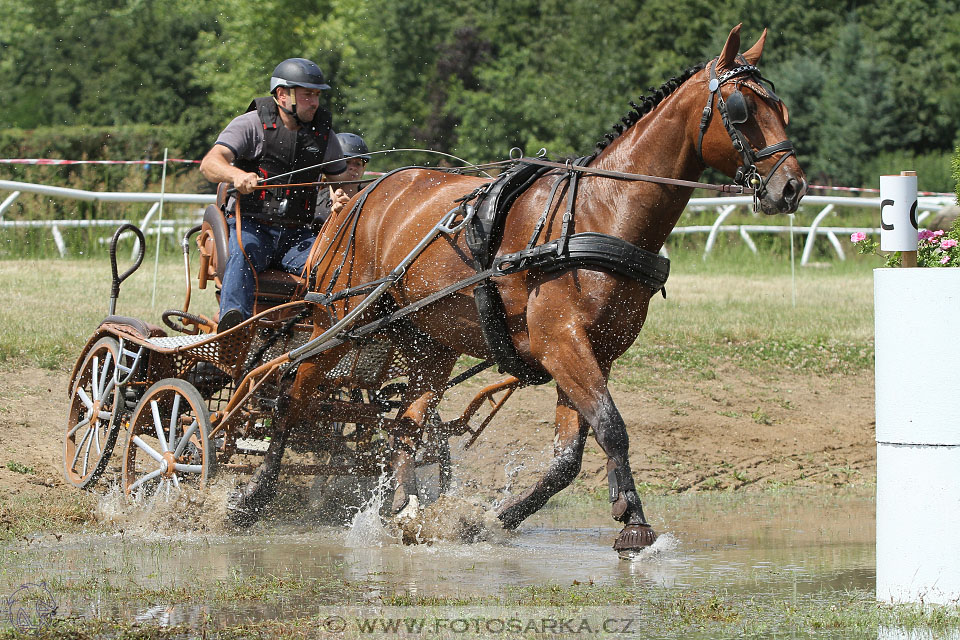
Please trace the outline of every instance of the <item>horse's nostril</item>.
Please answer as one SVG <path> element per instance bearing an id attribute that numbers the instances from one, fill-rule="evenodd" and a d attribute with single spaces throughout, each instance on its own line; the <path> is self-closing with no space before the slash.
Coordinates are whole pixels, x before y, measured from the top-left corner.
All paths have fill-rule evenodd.
<path id="1" fill-rule="evenodd" d="M 783 197 L 787 202 L 791 202 L 793 200 L 796 193 L 796 180 L 790 179 L 786 184 L 783 191 Z"/>
<path id="2" fill-rule="evenodd" d="M 783 190 L 783 198 L 785 202 L 791 205 L 798 203 L 806 187 L 805 182 L 795 178 L 791 178 L 786 183 Z"/>

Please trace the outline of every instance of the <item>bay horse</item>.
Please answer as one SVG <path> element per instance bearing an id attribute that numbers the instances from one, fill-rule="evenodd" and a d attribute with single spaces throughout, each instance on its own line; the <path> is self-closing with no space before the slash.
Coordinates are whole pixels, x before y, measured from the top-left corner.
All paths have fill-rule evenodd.
<path id="1" fill-rule="evenodd" d="M 613 547 L 627 552 L 651 545 L 657 536 L 646 521 L 630 467 L 627 429 L 607 387 L 612 363 L 636 341 L 645 320 L 654 289 L 610 270 L 587 267 L 548 272 L 536 267 L 496 279 L 512 342 L 523 361 L 547 372 L 557 385 L 554 457 L 544 476 L 532 487 L 501 505 L 496 512 L 505 528 L 514 528 L 577 477 L 589 429 L 606 455 L 613 518 L 625 525 Z M 740 24 L 731 31 L 718 58 L 692 68 L 663 85 L 617 125 L 585 169 L 627 172 L 696 181 L 708 165 L 756 189 L 760 208 L 768 214 L 796 211 L 807 185 L 785 130 L 789 113 L 756 69 L 766 38 L 765 30 L 754 46 L 740 56 Z M 316 291 L 335 291 L 383 278 L 411 252 L 457 200 L 488 183 L 488 179 L 414 167 L 391 174 L 374 186 L 354 216 L 350 204 L 324 227 L 313 253 L 324 257 L 315 265 Z M 427 415 L 436 407 L 459 355 L 490 358 L 471 290 L 463 289 L 430 304 L 391 327 L 391 337 L 408 359 L 412 371 L 400 414 L 403 429 L 393 434 L 394 514 L 409 515 L 419 508 L 414 458 Z M 661 249 L 693 192 L 693 187 L 642 181 L 616 180 L 585 173 L 575 194 L 575 229 L 609 234 L 655 254 Z M 423 250 L 384 298 L 363 312 L 368 320 L 415 302 L 476 273 L 463 233 L 438 237 Z M 540 238 L 556 238 L 562 232 L 565 191 L 551 192 L 561 172 L 552 171 L 539 178 L 515 200 L 506 219 L 499 250 L 501 255 L 524 249 L 543 212 L 548 213 Z M 282 424 L 275 424 L 274 440 L 283 440 L 297 413 L 297 404 L 317 388 L 343 351 L 335 349 L 300 362 Z M 315 337 L 351 308 L 348 299 L 314 312 Z M 270 494 L 275 472 L 257 490 Z M 257 505 L 258 495 L 248 489 L 248 504 Z M 353 228 L 349 234 L 335 232 L 348 222 Z"/>

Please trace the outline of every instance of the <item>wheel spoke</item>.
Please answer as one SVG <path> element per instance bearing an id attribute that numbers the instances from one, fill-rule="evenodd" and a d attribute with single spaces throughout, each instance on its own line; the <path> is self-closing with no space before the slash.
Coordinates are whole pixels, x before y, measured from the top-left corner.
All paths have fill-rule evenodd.
<path id="1" fill-rule="evenodd" d="M 166 462 L 161 454 L 157 452 L 148 444 L 138 436 L 135 436 L 132 441 L 149 456 L 155 460 L 163 466 L 161 470 L 165 468 Z"/>
<path id="2" fill-rule="evenodd" d="M 154 471 L 147 474 L 135 482 L 129 487 L 128 492 L 133 492 L 137 488 L 143 484 L 155 478 L 163 473 L 164 469 L 158 469 Z"/>
<path id="3" fill-rule="evenodd" d="M 112 377 L 106 382 L 105 389 L 101 391 L 101 398 L 105 398 L 109 396 L 115 387 L 115 384 Z"/>
<path id="4" fill-rule="evenodd" d="M 173 468 L 178 472 L 184 473 L 201 474 L 202 472 L 202 465 L 195 465 L 175 463 Z"/>
<path id="5" fill-rule="evenodd" d="M 100 371 L 99 397 L 101 398 L 105 397 L 105 391 L 108 383 L 112 381 L 112 376 L 109 375 L 110 362 L 112 359 L 112 352 L 108 351 L 105 356 L 103 366 Z"/>
<path id="6" fill-rule="evenodd" d="M 91 417 L 92 416 L 88 416 L 82 420 L 70 430 L 67 434 L 67 438 L 73 437 L 77 430 L 90 423 Z"/>
<path id="7" fill-rule="evenodd" d="M 172 477 L 173 483 L 176 488 L 179 489 L 179 482 L 178 478 L 176 474 L 174 474 L 170 477 Z"/>
<path id="8" fill-rule="evenodd" d="M 159 414 L 159 410 L 157 402 L 151 399 L 151 410 L 154 421 L 154 425 L 158 440 L 159 440 L 162 451 L 167 452 L 168 451 L 166 439 L 163 433 L 162 421 Z"/>
<path id="9" fill-rule="evenodd" d="M 86 477 L 89 462 L 90 452 L 93 442 L 97 442 L 96 431 L 96 426 L 92 426 L 88 433 L 90 436 L 86 444 L 83 461 L 81 477 Z"/>
<path id="10" fill-rule="evenodd" d="M 91 391 L 93 394 L 93 400 L 96 401 L 100 399 L 99 391 L 100 393 L 99 384 L 99 357 L 95 356 L 93 358 L 93 366 L 91 370 Z"/>
<path id="11" fill-rule="evenodd" d="M 98 419 L 102 420 L 107 421 L 112 417 L 112 411 L 100 411 L 98 414 Z"/>
<path id="12" fill-rule="evenodd" d="M 77 446 L 73 459 L 71 463 L 70 469 L 74 469 L 80 454 L 87 439 L 91 436 L 93 430 L 92 428 L 87 430 L 80 442 Z"/>
<path id="13" fill-rule="evenodd" d="M 97 452 L 98 458 L 102 456 L 102 449 L 100 443 L 100 433 L 99 424 L 94 424 L 90 430 L 96 431 L 91 439 L 96 445 Z M 88 450 L 90 448 L 88 445 Z"/>
<path id="14" fill-rule="evenodd" d="M 93 405 L 93 401 L 89 397 L 86 392 L 83 388 L 78 386 L 77 389 L 77 394 L 81 400 L 88 410 L 92 410 Z"/>
<path id="15" fill-rule="evenodd" d="M 189 444 L 190 439 L 198 429 L 199 425 L 196 419 L 194 419 L 181 438 L 174 452 L 174 457 L 179 458 L 187 444 Z"/>
<path id="16" fill-rule="evenodd" d="M 169 425 L 169 437 L 167 446 L 167 450 L 170 451 L 174 450 L 176 439 L 176 426 L 179 420 L 179 408 L 181 397 L 179 394 L 175 394 L 174 399 L 173 408 L 171 413 L 171 417 Z"/>

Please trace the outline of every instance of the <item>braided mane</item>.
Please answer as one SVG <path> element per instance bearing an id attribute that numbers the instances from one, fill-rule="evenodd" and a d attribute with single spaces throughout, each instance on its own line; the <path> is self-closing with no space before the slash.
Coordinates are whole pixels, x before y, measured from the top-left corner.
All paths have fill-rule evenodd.
<path id="1" fill-rule="evenodd" d="M 604 135 L 604 139 L 598 142 L 596 148 L 598 154 L 614 140 L 662 102 L 668 96 L 693 75 L 704 69 L 707 63 L 703 62 L 687 69 L 678 76 L 667 80 L 658 90 L 652 87 L 648 89 L 651 95 L 639 97 L 640 104 L 630 100 L 632 110 L 617 123 L 612 124 L 613 131 Z"/>

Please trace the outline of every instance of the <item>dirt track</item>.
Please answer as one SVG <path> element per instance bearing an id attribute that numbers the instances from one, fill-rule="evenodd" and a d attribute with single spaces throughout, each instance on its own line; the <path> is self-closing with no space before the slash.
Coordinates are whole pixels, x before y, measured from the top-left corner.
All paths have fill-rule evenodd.
<path id="1" fill-rule="evenodd" d="M 629 428 L 632 465 L 642 492 L 703 490 L 873 483 L 875 479 L 873 376 L 869 373 L 834 377 L 784 371 L 767 380 L 733 366 L 718 368 L 715 380 L 664 380 L 640 391 L 628 391 L 614 385 L 612 393 Z M 65 484 L 60 470 L 66 394 L 66 373 L 29 368 L 0 373 L 0 493 L 38 497 L 76 490 Z M 462 440 L 454 445 L 455 476 L 467 492 L 495 501 L 509 484 L 515 492 L 526 486 L 550 463 L 556 390 L 549 385 L 518 391 L 473 447 L 462 451 Z M 593 438 L 587 444 L 581 473 L 574 490 L 601 490 L 605 485 L 604 461 Z M 449 392 L 440 412 L 447 419 L 463 408 L 482 383 L 497 379 L 494 373 Z M 32 468 L 33 473 L 21 473 L 9 468 Z"/>

